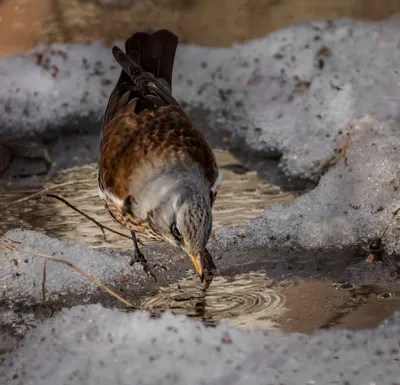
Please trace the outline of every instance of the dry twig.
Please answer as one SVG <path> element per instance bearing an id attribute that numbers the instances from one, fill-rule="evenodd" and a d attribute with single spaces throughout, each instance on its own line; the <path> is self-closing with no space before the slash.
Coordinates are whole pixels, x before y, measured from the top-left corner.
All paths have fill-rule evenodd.
<path id="1" fill-rule="evenodd" d="M 107 230 L 113 233 L 126 238 L 131 239 L 131 236 L 122 233 L 102 224 L 82 211 L 62 197 L 56 194 L 55 194 L 49 193 L 51 194 L 46 194 L 47 197 L 50 197 L 58 200 L 62 202 L 66 205 L 86 218 L 91 221 L 99 227 L 103 234 L 105 240 L 107 241 L 106 236 L 104 230 Z M 139 239 L 138 241 L 139 243 L 143 245 L 143 244 Z"/>
<path id="2" fill-rule="evenodd" d="M 50 191 L 62 187 L 78 183 L 76 182 L 84 183 L 93 180 L 93 177 L 87 179 L 76 181 L 70 181 L 58 184 L 50 185 L 39 191 L 14 201 L 4 206 L 0 206 L 0 210 L 4 210 L 14 205 L 22 203 L 34 198 L 38 197 L 42 195 L 56 199 L 62 202 L 75 211 L 94 223 L 99 227 L 106 242 L 107 240 L 104 230 L 107 230 L 115 234 L 131 240 L 131 236 L 126 234 L 122 233 L 102 224 L 82 211 L 62 197 L 56 194 L 48 193 Z M 138 241 L 139 244 L 143 245 L 143 243 L 139 238 Z"/>
<path id="3" fill-rule="evenodd" d="M 110 289 L 105 286 L 89 274 L 84 271 L 77 266 L 67 260 L 45 254 L 23 249 L 16 247 L 8 242 L 0 241 L 0 245 L 1 245 L 12 251 L 18 251 L 16 252 L 26 253 L 35 256 L 39 256 L 52 261 L 64 264 L 76 271 L 85 277 L 90 281 L 115 298 L 126 306 L 134 309 L 134 306 L 126 300 L 121 297 Z M 43 285 L 45 284 L 45 280 L 43 280 Z"/>
<path id="4" fill-rule="evenodd" d="M 48 260 L 46 259 L 44 263 L 42 277 L 42 291 L 43 301 L 46 302 L 46 295 L 45 291 L 46 281 L 47 276 L 46 273 L 46 268 Z"/>

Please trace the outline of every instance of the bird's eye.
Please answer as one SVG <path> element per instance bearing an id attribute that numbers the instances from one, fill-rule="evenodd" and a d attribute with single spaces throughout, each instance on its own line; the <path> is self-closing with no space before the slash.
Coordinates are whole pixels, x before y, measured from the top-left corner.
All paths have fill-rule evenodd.
<path id="1" fill-rule="evenodd" d="M 176 223 L 173 223 L 171 226 L 171 231 L 174 236 L 177 240 L 180 240 L 181 239 L 181 235 L 176 226 Z"/>

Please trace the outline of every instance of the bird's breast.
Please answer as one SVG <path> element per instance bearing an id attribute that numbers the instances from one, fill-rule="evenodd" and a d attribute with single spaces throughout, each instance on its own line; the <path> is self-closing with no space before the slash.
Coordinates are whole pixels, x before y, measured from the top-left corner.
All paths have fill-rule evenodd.
<path id="1" fill-rule="evenodd" d="M 154 231 L 146 220 L 143 220 L 135 216 L 132 211 L 127 209 L 126 203 L 122 201 L 107 190 L 102 190 L 99 186 L 98 192 L 100 197 L 103 201 L 105 207 L 112 217 L 121 225 L 129 230 L 142 235 L 146 238 L 155 241 L 162 241 L 162 237 Z"/>

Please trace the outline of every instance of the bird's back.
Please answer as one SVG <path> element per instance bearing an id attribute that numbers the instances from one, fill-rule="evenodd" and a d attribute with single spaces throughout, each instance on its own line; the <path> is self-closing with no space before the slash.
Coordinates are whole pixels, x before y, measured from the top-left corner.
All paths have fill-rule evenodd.
<path id="1" fill-rule="evenodd" d="M 204 135 L 191 121 L 171 94 L 171 82 L 173 65 L 177 42 L 176 35 L 164 30 L 152 34 L 136 33 L 126 41 L 125 47 L 126 53 L 114 46 L 113 55 L 122 68 L 120 77 L 110 97 L 103 121 L 99 160 L 98 179 L 100 194 L 105 201 L 113 201 L 123 209 L 128 199 L 135 202 L 135 194 L 153 177 L 167 170 L 197 167 L 210 189 L 215 188 L 218 177 L 218 170 L 214 154 Z"/>

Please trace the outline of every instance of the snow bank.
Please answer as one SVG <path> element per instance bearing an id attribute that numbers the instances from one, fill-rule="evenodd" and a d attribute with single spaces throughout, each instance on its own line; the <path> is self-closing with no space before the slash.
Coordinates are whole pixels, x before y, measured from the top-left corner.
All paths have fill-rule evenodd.
<path id="1" fill-rule="evenodd" d="M 380 122 L 368 116 L 353 121 L 334 138 L 338 152 L 335 159 L 336 163 L 322 177 L 318 185 L 314 190 L 299 197 L 289 206 L 277 205 L 266 209 L 260 218 L 251 222 L 248 227 L 239 232 L 231 229 L 222 229 L 217 232 L 218 237 L 225 246 L 239 237 L 243 248 L 262 246 L 311 250 L 326 249 L 336 250 L 355 245 L 360 245 L 367 248 L 372 241 L 382 236 L 382 244 L 387 254 L 400 256 L 400 218 L 398 209 L 400 208 L 400 123 L 392 121 Z"/>
<path id="2" fill-rule="evenodd" d="M 159 319 L 152 319 L 144 312 L 128 314 L 94 305 L 66 310 L 29 333 L 21 348 L 10 355 L 2 365 L 1 383 L 12 385 L 95 384 L 101 385 L 118 384 L 205 384 L 293 384 L 394 384 L 400 381 L 398 367 L 399 351 L 400 313 L 396 314 L 373 331 L 333 331 L 315 332 L 310 336 L 298 334 L 284 335 L 275 331 L 264 334 L 260 331 L 246 332 L 222 324 L 214 328 L 206 328 L 199 322 L 189 321 L 186 317 L 165 314 Z"/>
<path id="3" fill-rule="evenodd" d="M 123 254 L 90 249 L 84 246 L 70 245 L 64 242 L 33 231 L 17 230 L 7 232 L 2 240 L 18 248 L 57 257 L 68 260 L 105 285 L 122 291 L 131 298 L 139 295 L 146 285 L 150 285 L 155 281 L 147 276 L 140 264 L 129 265 L 129 253 Z M 43 303 L 42 281 L 45 258 L 10 250 L 0 244 L 0 302 L 12 308 L 18 305 L 28 306 Z M 94 284 L 74 270 L 64 264 L 48 261 L 46 268 L 46 296 L 48 300 L 63 303 L 64 299 L 71 302 L 71 295 L 75 298 L 83 297 L 85 301 L 93 301 L 101 290 Z M 185 272 L 183 264 L 179 264 L 179 256 L 176 250 L 160 250 L 152 248 L 151 257 L 148 258 L 150 267 L 157 263 L 169 270 L 161 269 L 153 269 L 161 284 L 173 280 L 177 273 L 182 269 L 182 276 Z"/>
<path id="4" fill-rule="evenodd" d="M 277 31 L 264 38 L 225 49 L 183 45 L 179 46 L 174 72 L 174 94 L 194 113 L 199 107 L 204 111 L 199 119 L 206 131 L 224 129 L 235 139 L 242 138 L 242 146 L 252 151 L 259 151 L 265 157 L 277 157 L 281 153 L 280 168 L 290 177 L 300 177 L 317 181 L 336 145 L 333 139 L 339 130 L 343 130 L 350 121 L 367 113 L 375 115 L 379 120 L 399 119 L 400 81 L 400 42 L 399 33 L 400 25 L 396 17 L 386 21 L 371 23 L 347 20 L 308 23 Z M 0 117 L 1 136 L 16 137 L 31 135 L 56 135 L 61 130 L 99 131 L 99 124 L 110 92 L 119 72 L 115 65 L 109 48 L 97 42 L 89 45 L 65 45 L 55 44 L 48 48 L 40 46 L 34 49 L 29 56 L 7 57 L 0 60 L 0 101 L 5 111 Z"/>

